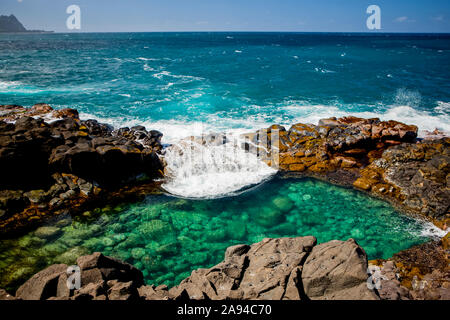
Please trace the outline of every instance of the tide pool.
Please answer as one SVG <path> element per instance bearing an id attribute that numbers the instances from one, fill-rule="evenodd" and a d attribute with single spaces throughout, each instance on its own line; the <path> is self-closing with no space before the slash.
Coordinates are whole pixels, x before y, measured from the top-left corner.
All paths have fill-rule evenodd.
<path id="1" fill-rule="evenodd" d="M 370 259 L 391 257 L 395 253 L 428 240 L 437 234 L 436 228 L 430 224 L 398 213 L 386 202 L 371 198 L 360 192 L 309 179 L 282 179 L 277 177 L 239 195 L 217 199 L 199 200 L 178 198 L 167 195 L 151 195 L 142 202 L 98 209 L 75 218 L 65 217 L 17 239 L 2 240 L 0 246 L 0 287 L 13 291 L 33 274 L 54 263 L 73 264 L 78 256 L 98 251 L 123 260 L 132 264 L 142 271 L 148 284 L 175 286 L 195 269 L 213 266 L 222 260 L 227 247 L 241 243 L 255 243 L 267 237 L 290 237 L 314 235 L 319 243 L 334 239 L 345 240 L 352 237 L 365 249 Z"/>

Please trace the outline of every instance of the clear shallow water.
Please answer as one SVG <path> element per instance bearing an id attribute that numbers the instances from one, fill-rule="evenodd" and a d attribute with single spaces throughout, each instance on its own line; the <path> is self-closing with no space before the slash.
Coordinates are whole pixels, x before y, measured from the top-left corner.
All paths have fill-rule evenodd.
<path id="1" fill-rule="evenodd" d="M 365 249 L 370 259 L 390 257 L 397 252 L 428 240 L 436 229 L 429 225 L 397 213 L 391 206 L 382 201 L 370 198 L 360 192 L 335 186 L 317 180 L 282 180 L 278 178 L 235 197 L 210 200 L 193 200 L 176 198 L 168 196 L 151 196 L 144 202 L 96 210 L 72 221 L 68 218 L 17 239 L 5 240 L 0 243 L 0 287 L 13 288 L 36 272 L 53 263 L 63 263 L 72 264 L 78 256 L 96 251 L 127 261 L 143 271 L 147 283 L 159 285 L 164 283 L 170 286 L 177 284 L 195 269 L 212 266 L 222 260 L 227 247 L 236 244 L 257 242 L 266 237 L 288 237 L 314 235 L 321 242 L 337 239 L 344 240 L 353 237 Z"/>
<path id="2" fill-rule="evenodd" d="M 144 124 L 149 128 L 162 130 L 167 141 L 204 131 L 245 130 L 263 127 L 273 123 L 290 124 L 301 121 L 315 123 L 319 118 L 349 114 L 398 120 L 419 125 L 421 129 L 441 128 L 450 132 L 450 35 L 400 35 L 269 33 L 111 33 L 94 34 L 0 35 L 0 103 L 30 105 L 39 102 L 46 102 L 58 107 L 74 107 L 81 111 L 84 117 L 95 117 L 117 125 Z"/>

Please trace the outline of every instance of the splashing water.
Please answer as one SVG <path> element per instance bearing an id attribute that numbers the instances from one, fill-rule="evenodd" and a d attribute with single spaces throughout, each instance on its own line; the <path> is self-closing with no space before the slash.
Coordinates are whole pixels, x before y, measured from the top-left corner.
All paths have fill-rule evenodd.
<path id="1" fill-rule="evenodd" d="M 191 140 L 184 140 L 166 149 L 164 157 L 167 164 L 166 168 L 169 178 L 162 186 L 167 191 L 172 194 L 184 197 L 193 198 L 212 198 L 221 197 L 234 194 L 241 190 L 258 184 L 268 179 L 275 174 L 277 170 L 269 166 L 258 158 L 255 154 L 243 150 L 240 145 L 242 140 L 236 138 L 229 142 L 217 145 L 203 145 L 197 141 Z"/>

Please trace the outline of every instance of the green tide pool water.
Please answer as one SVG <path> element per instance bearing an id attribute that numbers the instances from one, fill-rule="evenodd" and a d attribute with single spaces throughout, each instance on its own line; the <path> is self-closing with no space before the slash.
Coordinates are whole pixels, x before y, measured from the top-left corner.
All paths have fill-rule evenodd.
<path id="1" fill-rule="evenodd" d="M 268 237 L 292 237 L 314 235 L 319 243 L 334 239 L 345 240 L 353 238 L 366 250 L 369 259 L 391 257 L 394 253 L 429 240 L 435 230 L 432 225 L 398 213 L 386 202 L 371 198 L 360 192 L 309 179 L 282 179 L 277 177 L 239 195 L 217 199 L 201 200 L 186 199 L 165 195 L 152 195 L 142 202 L 94 210 L 76 218 L 65 217 L 16 239 L 9 239 L 0 241 L 0 287 L 13 291 L 33 274 L 54 263 L 73 264 L 78 256 L 98 251 L 123 260 L 132 264 L 142 271 L 148 284 L 175 286 L 195 269 L 213 266 L 223 260 L 226 247 L 241 243 L 252 244 Z"/>

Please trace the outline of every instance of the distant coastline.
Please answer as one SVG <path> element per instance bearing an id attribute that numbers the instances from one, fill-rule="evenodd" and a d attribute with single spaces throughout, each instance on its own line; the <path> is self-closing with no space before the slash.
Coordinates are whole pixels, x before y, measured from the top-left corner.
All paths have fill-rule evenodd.
<path id="1" fill-rule="evenodd" d="M 53 31 L 35 30 L 29 30 L 21 32 L 19 31 L 0 31 L 0 34 L 35 34 L 52 34 L 55 32 Z"/>
<path id="2" fill-rule="evenodd" d="M 22 34 L 27 33 L 53 33 L 53 31 L 37 30 L 27 30 L 19 20 L 13 15 L 8 16 L 4 15 L 0 15 L 0 33 L 4 34 L 5 33 L 18 33 Z"/>

